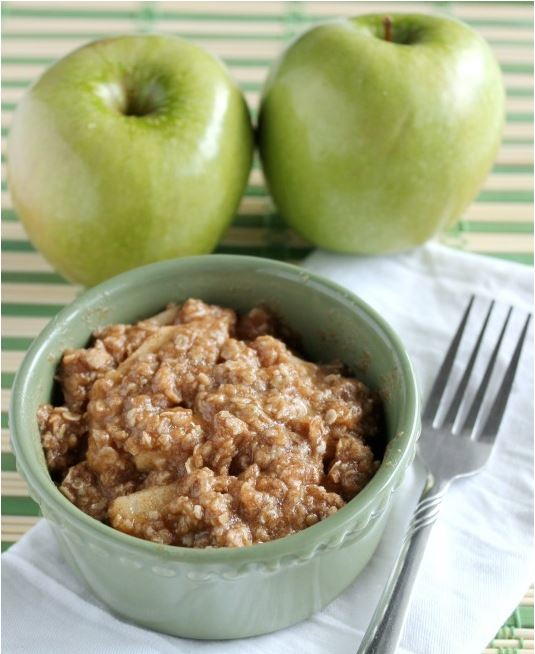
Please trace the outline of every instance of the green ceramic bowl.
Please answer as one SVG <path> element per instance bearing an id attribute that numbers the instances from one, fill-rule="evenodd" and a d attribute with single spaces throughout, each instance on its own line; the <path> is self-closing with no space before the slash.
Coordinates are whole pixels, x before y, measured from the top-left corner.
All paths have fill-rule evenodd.
<path id="1" fill-rule="evenodd" d="M 12 442 L 19 470 L 52 527 L 66 560 L 97 596 L 119 615 L 146 627 L 171 634 L 195 638 L 236 638 L 270 632 L 300 621 L 326 605 L 354 580 L 374 552 L 385 526 L 393 494 L 413 458 L 420 425 L 418 396 L 413 370 L 403 346 L 388 325 L 360 299 L 335 284 L 293 266 L 262 258 L 210 255 L 161 262 L 124 273 L 86 292 L 52 320 L 30 347 L 14 382 L 10 421 Z M 47 471 L 35 417 L 39 405 L 50 401 L 55 370 L 65 348 L 85 346 L 93 329 L 107 324 L 132 321 L 155 314 L 170 301 L 182 301 L 190 296 L 244 311 L 260 303 L 268 304 L 301 337 L 307 356 L 318 361 L 342 360 L 367 384 L 380 391 L 384 399 L 389 443 L 380 469 L 362 492 L 333 516 L 307 529 L 281 539 L 244 548 L 193 549 L 155 544 L 121 533 L 85 515 L 58 492 Z"/>

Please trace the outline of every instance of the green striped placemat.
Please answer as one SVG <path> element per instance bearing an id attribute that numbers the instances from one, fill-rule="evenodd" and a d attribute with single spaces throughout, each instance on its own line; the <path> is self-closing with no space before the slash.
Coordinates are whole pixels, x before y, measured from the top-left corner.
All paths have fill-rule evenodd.
<path id="1" fill-rule="evenodd" d="M 26 485 L 17 473 L 9 445 L 6 409 L 14 374 L 33 338 L 56 312 L 73 299 L 80 289 L 64 281 L 32 247 L 11 205 L 5 177 L 5 141 L 15 107 L 25 89 L 51 63 L 88 40 L 124 32 L 169 32 L 189 38 L 223 58 L 242 88 L 254 115 L 267 68 L 291 37 L 313 24 L 333 17 L 371 12 L 414 11 L 446 14 L 458 17 L 474 27 L 490 42 L 502 67 L 507 93 L 507 120 L 502 148 L 483 190 L 455 228 L 443 236 L 444 242 L 459 248 L 529 264 L 533 264 L 533 4 L 526 2 L 389 2 L 104 2 L 2 2 L 2 229 L 3 274 L 2 365 L 2 550 L 6 549 L 37 521 L 38 508 L 28 495 Z M 237 217 L 218 250 L 222 252 L 251 254 L 298 261 L 310 251 L 310 246 L 285 226 L 278 217 L 267 194 L 260 169 L 256 162 Z M 529 590 L 521 604 L 485 652 L 506 654 L 533 651 L 533 594 Z"/>

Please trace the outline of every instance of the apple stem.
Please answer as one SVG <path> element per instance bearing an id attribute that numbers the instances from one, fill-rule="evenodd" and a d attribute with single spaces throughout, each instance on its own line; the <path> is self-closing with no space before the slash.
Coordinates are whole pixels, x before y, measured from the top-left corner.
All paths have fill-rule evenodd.
<path id="1" fill-rule="evenodd" d="M 384 35 L 384 39 L 388 42 L 392 42 L 392 20 L 389 16 L 385 16 L 383 19 Z"/>

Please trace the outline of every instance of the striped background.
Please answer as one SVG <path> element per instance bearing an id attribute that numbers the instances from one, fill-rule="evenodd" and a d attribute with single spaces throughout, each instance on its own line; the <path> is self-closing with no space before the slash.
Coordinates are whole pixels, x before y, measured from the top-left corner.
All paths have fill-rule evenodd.
<path id="1" fill-rule="evenodd" d="M 333 17 L 367 12 L 406 11 L 441 13 L 461 18 L 488 39 L 501 65 L 507 92 L 507 120 L 502 147 L 492 172 L 475 202 L 468 208 L 461 222 L 441 239 L 455 247 L 530 264 L 533 259 L 533 3 L 521 2 L 486 3 L 426 2 L 412 3 L 316 2 L 125 2 L 3 2 L 2 7 L 2 253 L 3 292 L 2 347 L 2 408 L 6 410 L 14 374 L 30 342 L 56 312 L 75 297 L 80 289 L 65 282 L 32 247 L 12 208 L 5 179 L 5 142 L 14 109 L 25 89 L 52 62 L 88 40 L 118 33 L 160 31 L 188 37 L 225 60 L 255 113 L 267 67 L 289 39 L 314 23 Z M 265 190 L 260 169 L 256 163 L 236 220 L 218 250 L 298 260 L 309 252 L 311 247 L 281 223 Z M 16 471 L 8 440 L 7 413 L 1 412 L 2 445 L 2 550 L 18 539 L 37 519 L 38 511 Z M 530 592 L 486 652 L 526 652 L 533 649 L 533 596 Z"/>

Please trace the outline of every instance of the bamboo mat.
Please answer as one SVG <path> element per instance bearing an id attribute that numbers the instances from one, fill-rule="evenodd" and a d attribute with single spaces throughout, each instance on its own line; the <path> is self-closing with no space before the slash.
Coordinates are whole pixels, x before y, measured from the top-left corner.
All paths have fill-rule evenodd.
<path id="1" fill-rule="evenodd" d="M 14 110 L 25 89 L 55 60 L 89 40 L 119 33 L 160 31 L 178 34 L 194 41 L 223 58 L 242 88 L 254 115 L 267 68 L 289 39 L 314 23 L 334 17 L 368 12 L 411 11 L 447 14 L 465 20 L 489 41 L 501 65 L 507 92 L 507 121 L 502 146 L 493 169 L 481 193 L 456 227 L 440 238 L 454 247 L 529 264 L 533 264 L 533 4 L 526 2 L 420 2 L 416 3 L 344 2 L 107 2 L 2 2 L 2 272 L 3 276 L 2 363 L 2 550 L 6 549 L 37 521 L 38 511 L 16 469 L 8 438 L 7 409 L 13 377 L 31 341 L 57 311 L 76 296 L 80 289 L 65 282 L 32 247 L 11 205 L 5 178 L 5 143 Z M 297 261 L 310 252 L 310 246 L 282 224 L 264 188 L 261 170 L 256 162 L 237 217 L 218 250 L 222 252 L 243 253 Z M 531 590 L 488 648 L 486 654 L 516 654 L 533 650 L 533 595 Z"/>

